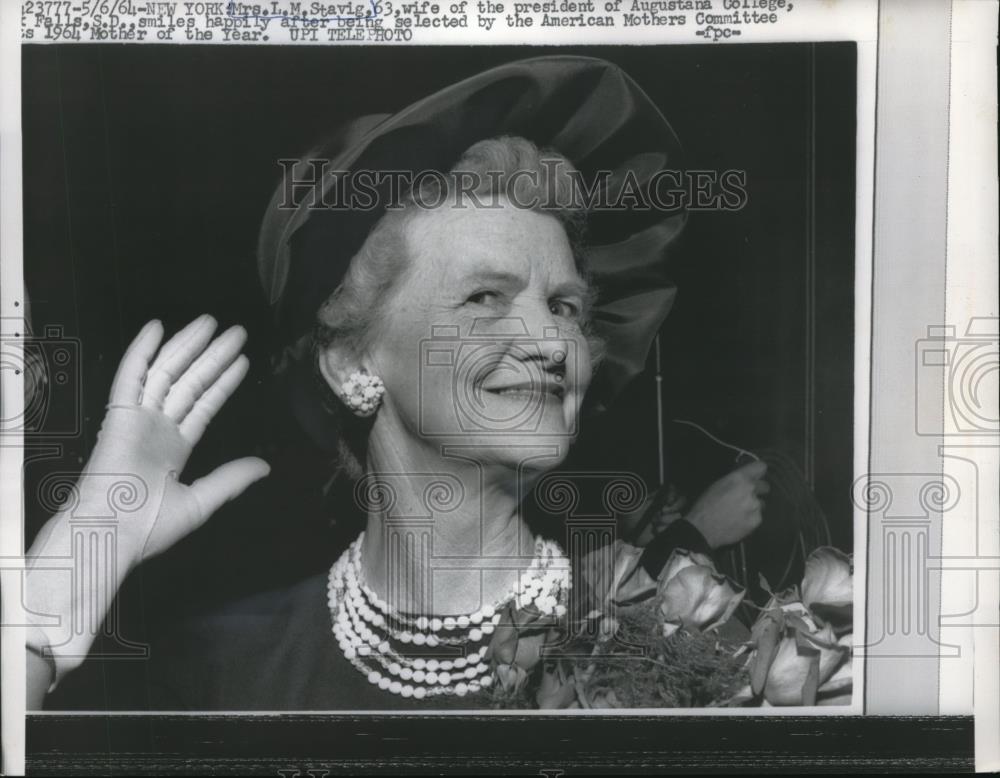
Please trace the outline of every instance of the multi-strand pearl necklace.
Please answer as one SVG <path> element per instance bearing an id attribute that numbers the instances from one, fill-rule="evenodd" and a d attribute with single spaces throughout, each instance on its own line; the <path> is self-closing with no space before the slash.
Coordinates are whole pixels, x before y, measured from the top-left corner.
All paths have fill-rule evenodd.
<path id="1" fill-rule="evenodd" d="M 493 682 L 493 674 L 486 657 L 492 635 L 501 621 L 503 608 L 512 603 L 518 610 L 533 605 L 543 615 L 562 617 L 566 612 L 565 601 L 571 584 L 569 564 L 558 545 L 540 538 L 536 540 L 534 557 L 529 567 L 498 602 L 484 605 L 474 613 L 443 617 L 415 616 L 400 613 L 383 601 L 364 583 L 361 573 L 362 533 L 331 567 L 328 582 L 328 599 L 333 625 L 333 632 L 344 655 L 373 685 L 404 697 L 417 699 L 439 695 L 463 696 L 489 687 Z M 411 646 L 428 653 L 441 647 L 462 651 L 462 655 L 448 658 L 418 656 L 400 651 Z"/>

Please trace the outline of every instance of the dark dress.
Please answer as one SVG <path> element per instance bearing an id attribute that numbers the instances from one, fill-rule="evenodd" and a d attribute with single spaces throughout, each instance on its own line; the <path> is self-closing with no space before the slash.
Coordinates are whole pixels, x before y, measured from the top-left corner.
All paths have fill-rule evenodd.
<path id="1" fill-rule="evenodd" d="M 494 708 L 491 692 L 417 700 L 384 691 L 369 682 L 344 656 L 333 635 L 327 599 L 327 575 L 320 573 L 284 589 L 246 598 L 212 614 L 176 628 L 166 639 L 153 641 L 148 662 L 88 661 L 79 672 L 71 674 L 46 702 L 46 709 L 182 711 L 408 711 L 433 709 L 478 710 Z M 672 524 L 645 549 L 640 562 L 655 578 L 674 548 L 708 552 L 704 538 L 683 519 Z"/>
<path id="2" fill-rule="evenodd" d="M 153 701 L 162 710 L 260 711 L 409 710 L 446 707 L 472 709 L 489 707 L 489 696 L 439 697 L 432 701 L 407 699 L 374 686 L 345 658 L 332 633 L 332 621 L 327 603 L 326 574 L 313 576 L 292 587 L 248 598 L 181 631 L 163 651 L 162 671 L 151 678 Z"/>

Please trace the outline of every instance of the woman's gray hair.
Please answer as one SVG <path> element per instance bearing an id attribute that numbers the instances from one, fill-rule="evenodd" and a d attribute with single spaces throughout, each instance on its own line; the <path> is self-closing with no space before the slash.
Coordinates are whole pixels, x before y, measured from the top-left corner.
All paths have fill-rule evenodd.
<path id="1" fill-rule="evenodd" d="M 582 248 L 586 212 L 579 199 L 577 172 L 570 161 L 555 151 L 541 150 L 525 137 L 503 136 L 478 142 L 469 148 L 447 174 L 423 175 L 419 184 L 403 195 L 398 206 L 386 211 L 351 261 L 342 282 L 319 309 L 314 334 L 313 356 L 316 378 L 324 392 L 326 409 L 335 419 L 338 430 L 338 468 L 352 480 L 363 476 L 368 434 L 374 418 L 357 418 L 340 402 L 318 370 L 319 354 L 335 343 L 350 353 L 362 353 L 377 338 L 378 325 L 395 284 L 403 276 L 408 262 L 405 231 L 409 223 L 423 211 L 469 198 L 496 203 L 498 196 L 526 208 L 554 216 L 565 226 L 579 274 L 590 283 Z M 588 333 L 592 351 L 600 349 L 599 341 Z"/>

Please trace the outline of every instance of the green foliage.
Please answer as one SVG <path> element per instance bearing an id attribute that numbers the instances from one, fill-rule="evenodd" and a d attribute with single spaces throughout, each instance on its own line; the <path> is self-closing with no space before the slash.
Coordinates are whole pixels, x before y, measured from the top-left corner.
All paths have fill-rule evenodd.
<path id="1" fill-rule="evenodd" d="M 598 643 L 597 654 L 590 659 L 576 662 L 575 672 L 586 680 L 584 685 L 589 704 L 634 708 L 656 707 L 673 708 L 711 707 L 722 704 L 747 684 L 748 678 L 744 669 L 745 657 L 733 657 L 740 645 L 723 638 L 713 631 L 703 633 L 680 630 L 668 637 L 663 637 L 654 600 L 618 610 L 618 627 L 614 637 Z M 644 655 L 636 656 L 624 644 L 645 646 Z"/>

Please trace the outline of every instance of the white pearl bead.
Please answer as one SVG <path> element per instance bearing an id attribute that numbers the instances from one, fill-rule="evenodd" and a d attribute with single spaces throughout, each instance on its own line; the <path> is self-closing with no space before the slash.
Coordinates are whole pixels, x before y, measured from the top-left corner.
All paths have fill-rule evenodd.
<path id="1" fill-rule="evenodd" d="M 395 675 L 399 675 L 401 670 L 399 663 L 393 661 L 388 668 L 389 672 Z"/>
<path id="2" fill-rule="evenodd" d="M 402 684 L 398 681 L 392 681 L 389 687 L 389 690 L 391 693 L 398 694 L 402 691 Z"/>
<path id="3" fill-rule="evenodd" d="M 435 647 L 439 645 L 439 639 L 434 635 L 426 635 L 426 645 L 430 647 Z"/>
<path id="4" fill-rule="evenodd" d="M 412 635 L 412 643 L 419 646 L 423 645 L 427 642 L 427 638 L 423 633 L 419 633 L 419 632 Z"/>
<path id="5" fill-rule="evenodd" d="M 451 681 L 452 677 L 450 672 L 445 671 L 438 674 L 438 682 L 443 685 L 448 685 Z"/>
<path id="6" fill-rule="evenodd" d="M 385 654 L 389 652 L 390 646 L 387 641 L 383 641 L 378 645 L 378 650 L 381 654 Z"/>
<path id="7" fill-rule="evenodd" d="M 413 662 L 413 666 L 418 669 L 422 669 L 425 667 L 426 663 L 425 659 L 421 658 L 416 658 Z"/>
<path id="8" fill-rule="evenodd" d="M 419 699 L 423 699 L 426 695 L 426 689 L 422 687 L 416 687 L 413 692 L 414 698 Z"/>
<path id="9" fill-rule="evenodd" d="M 443 621 L 439 618 L 435 617 L 430 620 L 429 626 L 432 631 L 437 632 L 441 630 L 443 626 Z"/>
<path id="10" fill-rule="evenodd" d="M 434 671 L 426 673 L 426 683 L 431 684 L 436 684 L 438 681 L 438 674 Z"/>
<path id="11" fill-rule="evenodd" d="M 468 616 L 464 615 L 458 616 L 457 623 L 459 628 L 464 629 L 468 628 L 470 624 L 470 620 Z"/>
<path id="12" fill-rule="evenodd" d="M 451 616 L 445 618 L 443 623 L 444 629 L 449 630 L 454 630 L 456 626 L 456 620 Z"/>
<path id="13" fill-rule="evenodd" d="M 478 629 L 472 629 L 469 634 L 469 640 L 473 642 L 477 642 L 481 640 L 483 635 L 482 630 Z"/>
<path id="14" fill-rule="evenodd" d="M 489 635 L 493 633 L 496 627 L 490 622 L 488 622 L 483 625 L 481 632 L 485 635 Z"/>
<path id="15" fill-rule="evenodd" d="M 450 670 L 454 667 L 454 663 L 450 660 L 443 660 L 439 666 L 441 670 Z"/>
<path id="16" fill-rule="evenodd" d="M 382 676 L 378 672 L 373 670 L 368 673 L 368 681 L 373 684 L 377 684 Z"/>
<path id="17" fill-rule="evenodd" d="M 412 680 L 413 680 L 419 683 L 423 683 L 426 677 L 426 673 L 422 670 L 415 670 L 412 674 Z"/>
<path id="18" fill-rule="evenodd" d="M 493 605 L 488 604 L 488 605 L 484 607 L 482 611 L 484 618 L 492 618 L 496 612 Z"/>
<path id="19" fill-rule="evenodd" d="M 434 659 L 426 660 L 426 668 L 431 671 L 435 671 L 439 668 L 440 664 L 438 660 Z"/>
<path id="20" fill-rule="evenodd" d="M 429 625 L 426 617 L 422 616 L 417 618 L 415 624 L 418 630 L 427 631 Z"/>
<path id="21" fill-rule="evenodd" d="M 555 611 L 556 616 L 561 618 L 566 615 L 567 611 L 566 605 L 561 604 L 557 604 Z"/>
<path id="22" fill-rule="evenodd" d="M 403 631 L 398 637 L 400 641 L 407 644 L 411 642 L 414 636 L 408 631 Z"/>
<path id="23" fill-rule="evenodd" d="M 492 685 L 493 680 L 491 676 L 485 676 L 480 679 L 479 683 L 482 687 L 486 688 Z"/>
<path id="24" fill-rule="evenodd" d="M 399 673 L 400 677 L 405 680 L 409 680 L 413 678 L 414 672 L 411 668 L 407 667 L 402 667 Z"/>
<path id="25" fill-rule="evenodd" d="M 464 675 L 467 679 L 472 679 L 476 677 L 477 673 L 476 668 L 470 667 L 465 670 Z"/>
<path id="26" fill-rule="evenodd" d="M 370 655 L 372 650 L 370 645 L 362 645 L 358 647 L 357 652 L 360 656 L 365 657 Z"/>
<path id="27" fill-rule="evenodd" d="M 472 624 L 479 625 L 482 621 L 484 617 L 482 611 L 478 611 L 470 616 L 470 620 Z"/>
<path id="28" fill-rule="evenodd" d="M 413 696 L 414 692 L 414 687 L 407 685 L 401 687 L 401 694 L 404 698 L 408 698 Z"/>
<path id="29" fill-rule="evenodd" d="M 384 676 L 379 679 L 378 683 L 378 687 L 383 690 L 389 689 L 391 683 L 390 679 Z"/>
<path id="30" fill-rule="evenodd" d="M 463 682 L 456 684 L 455 691 L 456 696 L 465 696 L 468 691 L 468 686 Z"/>
<path id="31" fill-rule="evenodd" d="M 347 659 L 353 659 L 356 655 L 356 651 L 351 647 L 349 646 L 344 649 L 344 654 Z"/>

